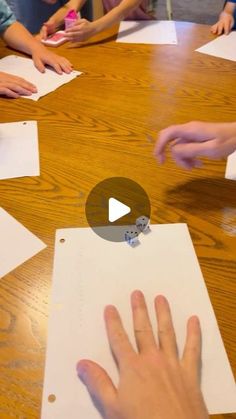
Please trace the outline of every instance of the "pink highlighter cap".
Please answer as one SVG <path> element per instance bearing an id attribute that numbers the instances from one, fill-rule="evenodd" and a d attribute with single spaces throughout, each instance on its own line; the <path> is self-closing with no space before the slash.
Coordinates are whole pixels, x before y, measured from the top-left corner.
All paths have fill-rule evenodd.
<path id="1" fill-rule="evenodd" d="M 80 17 L 78 13 L 78 16 L 76 12 L 73 8 L 72 10 L 69 10 L 69 11 L 65 17 L 64 22 L 65 20 L 65 29 L 67 29 L 73 26 L 75 23 L 79 18 Z"/>

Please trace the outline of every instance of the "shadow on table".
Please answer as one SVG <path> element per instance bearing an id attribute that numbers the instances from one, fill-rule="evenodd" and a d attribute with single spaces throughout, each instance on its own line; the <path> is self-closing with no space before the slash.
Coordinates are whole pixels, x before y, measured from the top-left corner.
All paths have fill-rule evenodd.
<path id="1" fill-rule="evenodd" d="M 185 211 L 195 214 L 203 213 L 201 211 L 209 211 L 229 208 L 236 209 L 236 181 L 225 179 L 208 177 L 208 178 L 194 179 L 177 186 L 178 187 L 167 189 L 166 196 L 164 199 L 164 203 L 169 206 L 171 205 Z"/>

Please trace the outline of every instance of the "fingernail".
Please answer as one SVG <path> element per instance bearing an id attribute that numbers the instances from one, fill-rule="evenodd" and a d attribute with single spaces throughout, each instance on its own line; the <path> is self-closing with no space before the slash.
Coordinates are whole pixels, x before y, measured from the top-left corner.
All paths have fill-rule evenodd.
<path id="1" fill-rule="evenodd" d="M 135 301 L 140 301 L 144 297 L 142 292 L 139 290 L 135 290 L 132 294 L 132 299 L 137 300 Z"/>
<path id="2" fill-rule="evenodd" d="M 116 310 L 115 306 L 111 305 L 107 305 L 105 308 L 106 314 L 112 314 L 116 312 Z"/>
<path id="3" fill-rule="evenodd" d="M 87 363 L 80 361 L 79 362 L 76 367 L 78 377 L 83 383 L 85 379 L 87 374 Z"/>
<path id="4" fill-rule="evenodd" d="M 196 325 L 200 325 L 200 321 L 197 315 L 192 315 L 194 316 L 191 316 L 192 322 L 193 320 Z"/>
<path id="5" fill-rule="evenodd" d="M 156 300 L 158 304 L 162 304 L 166 303 L 167 300 L 166 299 L 163 295 L 158 295 L 156 298 Z"/>
<path id="6" fill-rule="evenodd" d="M 138 308 L 140 308 L 140 306 L 143 306 L 144 302 L 144 297 L 143 293 L 139 290 L 135 290 L 131 295 L 131 302 L 133 309 Z"/>

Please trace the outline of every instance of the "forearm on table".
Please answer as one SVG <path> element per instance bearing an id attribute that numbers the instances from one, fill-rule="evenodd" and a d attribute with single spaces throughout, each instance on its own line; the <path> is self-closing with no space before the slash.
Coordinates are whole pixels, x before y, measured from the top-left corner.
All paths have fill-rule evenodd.
<path id="1" fill-rule="evenodd" d="M 31 55 L 34 50 L 41 47 L 41 44 L 37 41 L 35 39 L 22 24 L 16 21 L 5 30 L 2 35 L 3 40 L 5 41 L 7 45 L 15 49 L 25 53 Z"/>
<path id="2" fill-rule="evenodd" d="M 114 24 L 118 23 L 124 19 L 130 12 L 139 6 L 140 2 L 140 0 L 123 0 L 119 5 L 115 7 L 106 14 L 100 18 L 96 20 L 96 24 L 97 32 L 99 32 L 106 29 Z"/>
<path id="3" fill-rule="evenodd" d="M 63 6 L 54 14 L 48 19 L 48 22 L 53 22 L 56 26 L 58 29 L 64 23 L 64 19 L 69 10 L 73 9 L 77 11 L 79 11 L 86 2 L 86 0 L 70 0 Z"/>

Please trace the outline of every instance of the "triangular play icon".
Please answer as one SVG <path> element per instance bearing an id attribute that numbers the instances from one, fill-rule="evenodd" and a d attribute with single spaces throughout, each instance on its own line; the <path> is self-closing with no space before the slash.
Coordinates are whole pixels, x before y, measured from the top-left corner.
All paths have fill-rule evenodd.
<path id="1" fill-rule="evenodd" d="M 117 220 L 131 212 L 131 211 L 130 207 L 124 204 L 120 201 L 114 198 L 109 198 L 108 209 L 108 216 L 109 222 L 113 222 Z"/>

